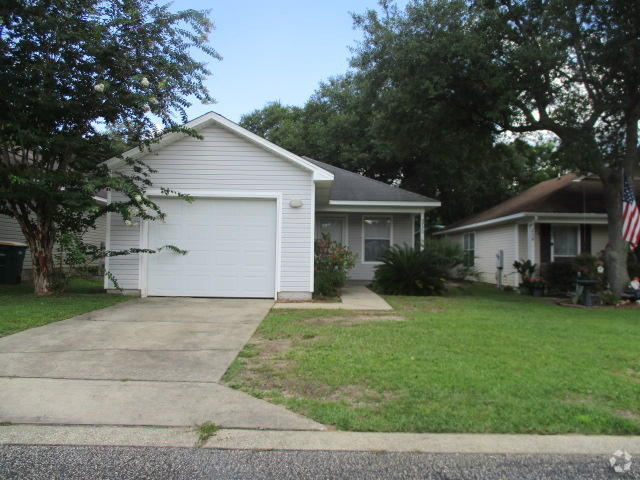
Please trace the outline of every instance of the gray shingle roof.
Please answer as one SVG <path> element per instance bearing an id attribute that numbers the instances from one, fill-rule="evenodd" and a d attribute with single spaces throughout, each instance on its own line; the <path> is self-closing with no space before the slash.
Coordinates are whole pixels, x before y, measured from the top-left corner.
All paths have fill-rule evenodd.
<path id="1" fill-rule="evenodd" d="M 344 169 L 306 157 L 302 157 L 307 160 L 324 169 L 332 173 L 334 176 L 330 194 L 330 200 L 351 201 L 379 201 L 383 202 L 387 201 L 410 202 L 437 202 L 437 200 L 393 186 L 384 183 Z"/>

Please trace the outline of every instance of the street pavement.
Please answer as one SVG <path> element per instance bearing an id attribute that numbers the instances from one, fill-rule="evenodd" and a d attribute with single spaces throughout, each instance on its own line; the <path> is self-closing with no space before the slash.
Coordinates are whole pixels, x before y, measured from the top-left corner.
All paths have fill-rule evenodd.
<path id="1" fill-rule="evenodd" d="M 640 463 L 631 466 L 629 473 L 617 474 L 610 467 L 607 455 L 543 455 L 389 453 L 331 451 L 279 451 L 229 450 L 186 448 L 74 446 L 2 445 L 0 449 L 0 479 L 63 479 L 67 480 L 80 479 L 173 479 L 177 480 L 222 479 L 354 479 L 396 479 L 481 480 L 516 479 L 528 480 L 563 479 L 599 480 L 614 479 L 640 479 Z"/>

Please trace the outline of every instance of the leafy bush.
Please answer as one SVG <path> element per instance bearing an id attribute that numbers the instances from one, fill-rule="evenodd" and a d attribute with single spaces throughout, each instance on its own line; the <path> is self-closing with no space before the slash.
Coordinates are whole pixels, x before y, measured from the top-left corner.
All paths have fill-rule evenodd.
<path id="1" fill-rule="evenodd" d="M 549 283 L 550 290 L 556 292 L 564 294 L 575 289 L 577 275 L 574 266 L 571 262 L 552 262 L 545 265 L 542 272 L 544 277 Z"/>
<path id="2" fill-rule="evenodd" d="M 604 290 L 600 295 L 601 300 L 603 304 L 603 305 L 614 306 L 618 304 L 620 300 L 620 297 L 609 290 Z"/>
<path id="3" fill-rule="evenodd" d="M 400 295 L 436 295 L 446 292 L 445 279 L 450 277 L 452 270 L 463 263 L 464 257 L 464 251 L 459 245 L 443 240 L 427 240 L 424 245 L 424 249 L 420 250 L 407 246 L 393 246 L 382 256 L 382 264 L 376 268 L 374 280 L 374 288 L 382 293 Z"/>
<path id="4" fill-rule="evenodd" d="M 630 278 L 640 277 L 640 249 L 636 249 L 635 251 L 629 253 L 628 258 L 628 271 Z"/>
<path id="5" fill-rule="evenodd" d="M 593 287 L 594 291 L 601 291 L 605 289 L 607 285 L 603 261 L 597 257 L 588 253 L 584 253 L 577 256 L 570 261 L 549 263 L 544 268 L 543 276 L 548 280 L 550 288 L 554 291 L 564 294 L 574 290 L 576 286 L 576 281 L 578 277 L 584 279 L 597 280 L 600 282 Z"/>
<path id="6" fill-rule="evenodd" d="M 584 253 L 575 257 L 572 263 L 573 263 L 577 277 L 584 279 L 597 280 L 599 283 L 592 287 L 594 291 L 601 291 L 605 289 L 607 285 L 604 262 L 592 254 Z"/>
<path id="7" fill-rule="evenodd" d="M 328 235 L 324 234 L 321 239 L 315 241 L 315 245 L 314 282 L 316 295 L 323 297 L 335 297 L 339 295 L 340 291 L 346 283 L 347 279 L 348 271 L 355 266 L 355 254 L 346 247 L 331 239 Z"/>
<path id="8" fill-rule="evenodd" d="M 528 258 L 526 261 L 522 260 L 523 261 L 514 261 L 513 266 L 523 279 L 532 277 L 534 273 L 537 265 L 532 263 Z"/>

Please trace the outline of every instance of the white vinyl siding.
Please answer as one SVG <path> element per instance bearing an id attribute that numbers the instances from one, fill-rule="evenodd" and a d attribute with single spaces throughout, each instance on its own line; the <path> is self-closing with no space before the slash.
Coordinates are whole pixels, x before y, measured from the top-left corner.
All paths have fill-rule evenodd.
<path id="1" fill-rule="evenodd" d="M 504 285 L 517 286 L 517 276 L 513 264 L 516 259 L 516 255 L 514 237 L 514 224 L 509 224 L 492 228 L 479 229 L 475 231 L 475 268 L 480 274 L 481 281 L 492 284 L 496 284 L 496 256 L 500 250 L 503 250 L 504 267 L 502 272 Z M 464 247 L 463 233 L 460 234 L 448 235 L 447 239 Z"/>
<path id="2" fill-rule="evenodd" d="M 25 239 L 18 223 L 14 218 L 0 214 L 0 241 L 8 241 L 26 243 Z M 88 231 L 85 235 L 84 240 L 90 244 L 98 246 L 105 241 L 106 235 L 106 215 L 96 220 L 96 228 Z M 31 255 L 29 249 L 27 249 L 23 265 L 23 279 L 29 279 L 33 268 Z M 101 259 L 98 263 L 102 263 Z"/>
<path id="3" fill-rule="evenodd" d="M 311 285 L 313 218 L 313 188 L 312 173 L 258 146 L 220 126 L 208 126 L 198 132 L 203 136 L 202 140 L 186 137 L 163 147 L 143 159 L 157 171 L 151 177 L 155 188 L 164 187 L 180 191 L 188 190 L 281 193 L 283 210 L 282 215 L 281 240 L 280 292 L 310 292 Z M 124 288 L 139 289 L 139 263 L 136 255 L 110 261 L 110 271 L 117 277 Z M 127 227 L 113 214 L 111 229 L 112 243 L 111 248 L 139 246 L 140 233 L 137 227 Z M 302 201 L 302 208 L 291 208 L 289 204 L 293 199 Z"/>
<path id="4" fill-rule="evenodd" d="M 121 216 L 115 213 L 110 214 L 111 222 L 109 232 L 109 239 L 108 249 L 111 251 L 122 251 L 140 247 L 140 224 L 136 221 L 130 226 L 126 226 Z M 136 290 L 139 288 L 138 284 L 141 255 L 135 254 L 131 255 L 116 256 L 108 258 L 107 265 L 108 271 L 116 277 L 120 288 L 128 290 Z M 124 197 L 121 193 L 112 192 L 112 201 L 123 201 Z M 107 282 L 107 288 L 113 288 L 112 282 Z"/>
<path id="5" fill-rule="evenodd" d="M 373 279 L 376 263 L 364 263 L 362 248 L 363 242 L 362 234 L 363 230 L 362 226 L 363 218 L 371 216 L 371 214 L 348 213 L 348 248 L 357 255 L 356 266 L 350 271 L 349 276 L 351 280 L 364 280 L 368 281 Z M 413 245 L 413 214 L 393 214 L 385 216 L 392 216 L 392 243 L 396 245 Z"/>

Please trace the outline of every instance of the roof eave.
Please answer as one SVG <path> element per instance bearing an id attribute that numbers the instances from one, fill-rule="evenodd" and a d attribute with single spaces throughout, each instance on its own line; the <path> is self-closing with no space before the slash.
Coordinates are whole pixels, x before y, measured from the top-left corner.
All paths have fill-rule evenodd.
<path id="1" fill-rule="evenodd" d="M 216 124 L 239 135 L 249 141 L 291 162 L 308 171 L 312 172 L 314 181 L 332 181 L 334 177 L 333 174 L 253 133 L 234 123 L 220 115 L 213 112 L 210 112 L 185 124 L 184 127 L 191 129 L 199 129 L 211 123 Z M 179 139 L 184 138 L 184 134 L 178 132 L 174 132 L 163 136 L 159 141 L 151 146 L 149 150 L 141 150 L 138 148 L 131 149 L 120 156 L 111 158 L 103 163 L 110 169 L 117 168 L 125 163 L 125 158 L 137 159 L 154 151 Z"/>
<path id="2" fill-rule="evenodd" d="M 330 200 L 328 205 L 339 206 L 378 206 L 401 207 L 430 207 L 435 208 L 441 206 L 441 202 L 437 201 L 368 201 L 354 200 L 356 201 L 348 200 Z"/>
<path id="3" fill-rule="evenodd" d="M 554 212 L 522 212 L 480 222 L 478 222 L 449 229 L 447 229 L 434 233 L 434 235 L 442 235 L 483 228 L 510 222 L 514 220 L 520 220 L 528 218 L 536 219 L 540 217 L 551 219 L 565 219 L 588 220 L 599 220 L 606 219 L 606 214 L 602 213 L 582 213 L 578 212 L 574 213 Z"/>

